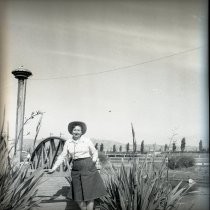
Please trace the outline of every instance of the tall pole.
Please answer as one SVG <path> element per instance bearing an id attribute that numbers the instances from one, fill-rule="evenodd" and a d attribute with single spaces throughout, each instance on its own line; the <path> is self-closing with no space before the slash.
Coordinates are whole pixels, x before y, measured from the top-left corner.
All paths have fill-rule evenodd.
<path id="1" fill-rule="evenodd" d="M 22 155 L 23 139 L 24 121 L 25 108 L 26 90 L 26 82 L 29 76 L 33 75 L 32 74 L 29 70 L 23 68 L 23 66 L 22 66 L 17 69 L 13 71 L 12 72 L 12 73 L 18 81 L 18 86 L 17 101 L 16 120 L 16 124 L 15 143 L 15 149 L 14 154 L 18 161 L 21 162 L 22 160 Z"/>

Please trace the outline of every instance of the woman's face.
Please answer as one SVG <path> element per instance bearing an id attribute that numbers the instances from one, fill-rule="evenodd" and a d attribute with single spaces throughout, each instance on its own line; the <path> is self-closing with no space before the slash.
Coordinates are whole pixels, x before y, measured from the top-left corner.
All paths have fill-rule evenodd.
<path id="1" fill-rule="evenodd" d="M 79 126 L 75 126 L 72 131 L 73 139 L 76 140 L 80 138 L 82 134 L 82 128 Z"/>

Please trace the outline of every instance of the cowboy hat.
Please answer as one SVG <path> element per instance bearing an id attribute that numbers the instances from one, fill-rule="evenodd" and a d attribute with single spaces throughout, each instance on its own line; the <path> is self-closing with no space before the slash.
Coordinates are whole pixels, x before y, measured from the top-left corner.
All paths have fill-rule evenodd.
<path id="1" fill-rule="evenodd" d="M 80 126 L 82 129 L 82 134 L 85 134 L 87 129 L 87 127 L 85 123 L 80 121 L 72 121 L 74 122 L 70 122 L 68 126 L 68 130 L 70 134 L 72 134 L 73 128 L 76 126 Z"/>

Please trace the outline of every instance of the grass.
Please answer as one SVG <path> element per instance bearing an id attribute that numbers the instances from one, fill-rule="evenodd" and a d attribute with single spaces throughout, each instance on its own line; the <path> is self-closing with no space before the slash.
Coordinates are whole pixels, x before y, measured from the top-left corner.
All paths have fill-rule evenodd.
<path id="1" fill-rule="evenodd" d="M 209 166 L 192 166 L 194 167 L 185 168 L 174 170 L 169 170 L 169 179 L 174 180 L 174 179 L 178 180 L 182 180 L 187 181 L 190 179 L 192 179 L 197 182 L 204 183 L 209 183 Z"/>

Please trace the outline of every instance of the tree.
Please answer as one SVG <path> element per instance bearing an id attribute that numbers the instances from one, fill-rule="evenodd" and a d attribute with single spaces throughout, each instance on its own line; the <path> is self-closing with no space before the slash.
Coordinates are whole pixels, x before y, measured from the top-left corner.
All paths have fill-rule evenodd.
<path id="1" fill-rule="evenodd" d="M 121 153 L 122 151 L 122 145 L 120 145 L 119 150 Z"/>
<path id="2" fill-rule="evenodd" d="M 128 154 L 130 147 L 129 149 L 130 146 L 128 142 L 126 145 L 126 151 Z"/>
<path id="3" fill-rule="evenodd" d="M 141 149 L 140 147 L 141 153 L 142 155 L 144 152 L 144 140 L 142 140 L 141 145 Z"/>
<path id="4" fill-rule="evenodd" d="M 133 145 L 134 149 L 133 147 L 133 152 L 136 153 L 137 149 L 137 143 L 135 141 Z"/>
<path id="5" fill-rule="evenodd" d="M 167 151 L 168 147 L 167 143 L 166 145 L 165 143 L 164 149 L 165 153 Z"/>
<path id="6" fill-rule="evenodd" d="M 96 142 L 95 147 L 98 151 L 98 143 L 97 144 Z"/>
<path id="7" fill-rule="evenodd" d="M 135 135 L 135 133 L 132 122 L 131 124 L 132 129 L 133 143 L 133 153 L 136 153 L 137 145 Z"/>
<path id="8" fill-rule="evenodd" d="M 181 143 L 181 152 L 184 152 L 186 143 L 185 138 L 182 138 Z"/>
<path id="9" fill-rule="evenodd" d="M 113 152 L 116 152 L 116 145 L 113 145 Z"/>
<path id="10" fill-rule="evenodd" d="M 199 145 L 199 151 L 202 152 L 203 151 L 203 147 L 202 140 L 200 140 Z"/>
<path id="11" fill-rule="evenodd" d="M 175 152 L 176 150 L 176 144 L 177 143 L 173 142 L 172 147 L 172 151 Z"/>
<path id="12" fill-rule="evenodd" d="M 104 150 L 104 146 L 102 142 L 100 145 L 100 151 L 103 152 Z"/>

